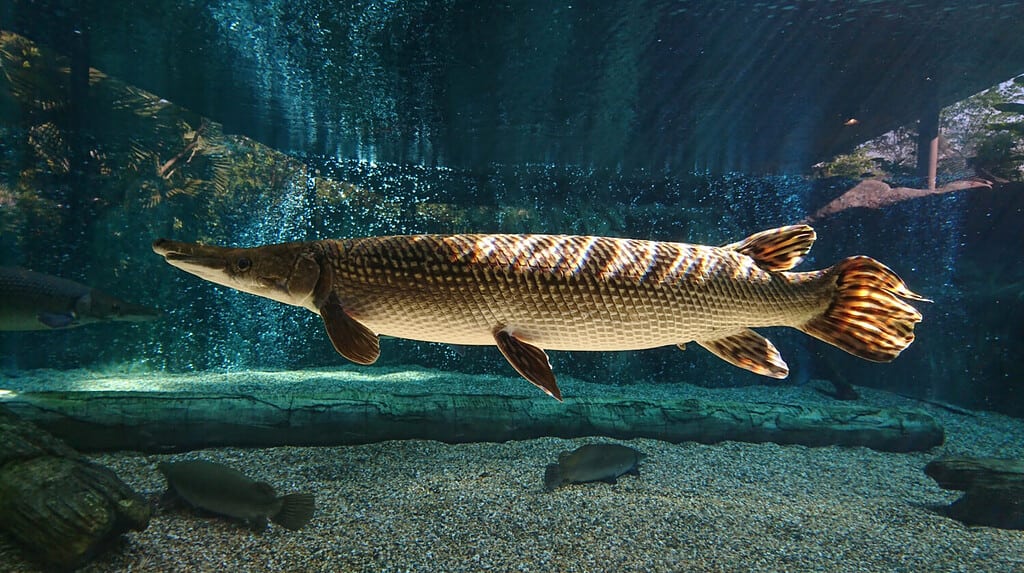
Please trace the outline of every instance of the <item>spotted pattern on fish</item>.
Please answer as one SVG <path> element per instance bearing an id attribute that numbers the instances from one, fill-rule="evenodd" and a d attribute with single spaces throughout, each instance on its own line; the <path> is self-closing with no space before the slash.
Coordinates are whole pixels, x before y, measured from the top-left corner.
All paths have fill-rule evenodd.
<path id="1" fill-rule="evenodd" d="M 786 277 L 761 269 L 752 258 L 728 248 L 599 237 L 532 235 L 427 235 L 379 237 L 322 242 L 334 270 L 333 284 L 348 314 L 379 334 L 458 344 L 494 344 L 493 331 L 508 327 L 518 338 L 546 349 L 579 350 L 620 350 L 645 348 L 720 337 L 748 327 L 799 323 L 824 310 L 831 297 L 831 287 L 822 283 L 819 288 L 791 288 L 814 283 L 821 271 Z"/>
<path id="2" fill-rule="evenodd" d="M 912 292 L 892 270 L 869 257 L 851 257 L 825 270 L 791 273 L 817 238 L 811 226 L 797 225 L 764 231 L 723 247 L 591 236 L 482 234 L 389 236 L 279 244 L 250 248 L 225 248 L 157 239 L 153 247 L 168 263 L 216 283 L 319 312 L 336 351 L 361 365 L 374 362 L 379 354 L 378 335 L 463 345 L 495 345 L 520 374 L 556 398 L 560 396 L 545 350 L 631 350 L 696 342 L 734 365 L 768 376 L 784 378 L 789 370 L 775 346 L 750 328 L 770 326 L 792 326 L 860 357 L 878 361 L 892 360 L 915 339 L 913 331 L 922 314 L 902 299 L 927 300 Z"/>

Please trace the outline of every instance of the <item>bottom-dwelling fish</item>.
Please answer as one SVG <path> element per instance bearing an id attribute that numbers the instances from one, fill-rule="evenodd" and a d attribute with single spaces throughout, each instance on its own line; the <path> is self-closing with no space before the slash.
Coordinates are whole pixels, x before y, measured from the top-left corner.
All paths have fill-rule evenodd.
<path id="1" fill-rule="evenodd" d="M 914 340 L 914 328 L 922 314 L 901 299 L 920 300 L 890 268 L 866 256 L 850 257 L 827 269 L 807 272 L 789 272 L 810 249 L 816 234 L 810 226 L 798 225 L 764 231 L 723 247 L 589 236 L 539 235 L 432 235 L 375 237 L 231 248 L 157 239 L 152 248 L 172 265 L 214 283 L 314 311 L 321 316 L 334 347 L 342 355 L 359 364 L 371 364 L 380 356 L 379 335 L 462 345 L 495 345 L 521 375 L 557 399 L 561 396 L 545 350 L 634 350 L 695 341 L 725 361 L 759 374 L 782 379 L 789 369 L 772 343 L 751 328 L 788 325 L 867 360 L 890 362 Z"/>
<path id="2" fill-rule="evenodd" d="M 315 509 L 314 495 L 306 493 L 298 493 L 278 496 L 270 485 L 264 482 L 256 482 L 234 469 L 218 463 L 201 460 L 159 463 L 158 468 L 166 477 L 168 484 L 168 494 L 179 498 L 196 508 L 245 521 L 258 531 L 266 529 L 268 519 L 286 528 L 294 530 L 300 529 L 310 521 Z"/>
<path id="3" fill-rule="evenodd" d="M 0 267 L 0 331 L 22 331 L 64 329 L 99 322 L 117 321 L 136 322 L 154 320 L 161 314 L 155 309 L 127 302 L 77 282 L 41 273 L 15 267 Z"/>
<path id="4" fill-rule="evenodd" d="M 587 444 L 571 452 L 565 451 L 559 455 L 558 463 L 550 464 L 546 467 L 544 479 L 545 489 L 550 491 L 565 483 L 580 483 L 598 481 L 614 484 L 619 476 L 626 474 L 639 475 L 638 464 L 646 455 L 630 447 L 616 444 Z"/>

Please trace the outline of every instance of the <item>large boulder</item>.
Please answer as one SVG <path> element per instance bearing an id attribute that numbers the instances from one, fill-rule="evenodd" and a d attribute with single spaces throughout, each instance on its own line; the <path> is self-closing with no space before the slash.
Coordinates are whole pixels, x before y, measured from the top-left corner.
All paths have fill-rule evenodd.
<path id="1" fill-rule="evenodd" d="M 91 462 L 57 439 L 0 406 L 0 529 L 16 542 L 28 555 L 49 566 L 64 569 L 80 566 L 108 547 L 126 531 L 145 529 L 150 517 L 150 505 L 108 469 Z"/>

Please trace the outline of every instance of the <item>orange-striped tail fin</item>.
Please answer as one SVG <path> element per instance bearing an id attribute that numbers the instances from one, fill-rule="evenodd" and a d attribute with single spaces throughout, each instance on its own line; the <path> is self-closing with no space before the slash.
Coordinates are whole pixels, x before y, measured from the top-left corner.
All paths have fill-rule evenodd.
<path id="1" fill-rule="evenodd" d="M 859 357 L 876 362 L 887 362 L 894 359 L 914 341 L 914 325 L 922 320 L 920 312 L 902 299 L 932 302 L 910 290 L 895 272 L 876 260 L 865 256 L 854 256 L 841 261 L 826 272 L 835 278 L 837 291 L 831 304 L 826 311 L 798 328 L 808 334 Z"/>

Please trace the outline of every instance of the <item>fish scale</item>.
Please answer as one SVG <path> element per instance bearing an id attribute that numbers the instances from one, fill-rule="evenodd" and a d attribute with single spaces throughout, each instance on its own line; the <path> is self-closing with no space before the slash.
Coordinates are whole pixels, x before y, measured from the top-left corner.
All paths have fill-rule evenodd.
<path id="1" fill-rule="evenodd" d="M 565 256 L 539 261 L 522 255 L 524 242 L 529 240 L 533 249 L 568 252 L 588 238 L 567 236 L 479 235 L 442 236 L 428 235 L 324 241 L 334 275 L 335 290 L 349 314 L 378 334 L 466 345 L 491 345 L 495 327 L 509 327 L 524 340 L 550 350 L 634 350 L 710 338 L 748 327 L 798 324 L 827 307 L 830 289 L 823 272 L 772 274 L 744 261 L 740 254 L 720 248 L 597 237 L 579 260 Z M 657 253 L 649 265 L 631 258 L 629 254 L 644 251 Z M 672 273 L 677 258 L 696 262 Z"/>
<path id="2" fill-rule="evenodd" d="M 811 226 L 795 225 L 755 233 L 743 240 L 720 247 L 592 236 L 485 234 L 384 236 L 234 248 L 157 239 L 152 248 L 170 264 L 214 283 L 319 312 L 335 350 L 360 365 L 373 363 L 380 354 L 378 335 L 463 345 L 495 345 L 522 376 L 556 398 L 561 397 L 545 350 L 613 351 L 642 349 L 694 341 L 726 361 L 756 373 L 777 378 L 788 376 L 788 367 L 772 343 L 750 328 L 788 325 L 867 360 L 890 361 L 912 342 L 920 313 L 902 299 L 927 300 L 912 292 L 892 270 L 869 257 L 855 256 L 819 271 L 792 272 L 817 238 Z"/>

